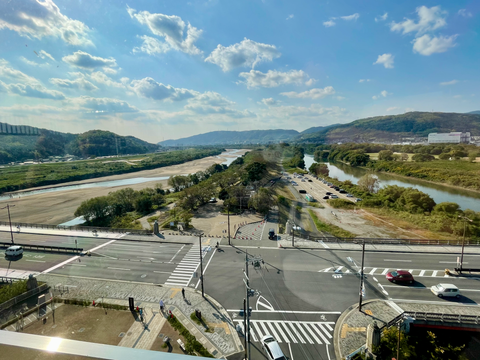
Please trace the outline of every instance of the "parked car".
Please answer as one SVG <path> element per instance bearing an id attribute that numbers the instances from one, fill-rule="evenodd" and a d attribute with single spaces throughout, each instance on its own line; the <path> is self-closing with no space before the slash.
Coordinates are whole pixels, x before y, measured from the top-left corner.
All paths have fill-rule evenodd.
<path id="1" fill-rule="evenodd" d="M 306 194 L 306 190 L 301 189 L 297 190 L 300 192 L 298 193 Z"/>
<path id="2" fill-rule="evenodd" d="M 305 182 L 305 179 L 300 180 L 303 182 Z"/>
<path id="3" fill-rule="evenodd" d="M 268 238 L 272 240 L 275 238 L 275 230 L 272 228 L 270 228 L 268 234 Z"/>
<path id="4" fill-rule="evenodd" d="M 218 200 L 214 197 L 210 199 L 209 202 L 210 203 L 216 203 L 217 201 Z"/>
<path id="5" fill-rule="evenodd" d="M 269 360 L 286 360 L 286 358 L 281 349 L 278 343 L 272 335 L 265 335 L 261 340 L 262 347 L 264 350 Z"/>
<path id="6" fill-rule="evenodd" d="M 339 197 L 336 195 L 334 194 L 330 196 L 332 197 L 330 198 L 334 199 L 338 199 Z"/>
<path id="7" fill-rule="evenodd" d="M 348 193 L 347 192 L 346 190 L 342 189 L 341 190 L 340 188 L 339 193 L 344 194 Z"/>
<path id="8" fill-rule="evenodd" d="M 335 186 L 334 188 L 336 191 L 340 191 L 340 188 Z"/>
<path id="9" fill-rule="evenodd" d="M 327 195 L 322 198 L 324 199 L 329 199 L 329 196 Z"/>
<path id="10" fill-rule="evenodd" d="M 14 257 L 19 256 L 23 254 L 23 247 L 21 246 L 15 245 L 7 248 L 7 249 L 5 252 L 5 256 L 10 257 Z"/>
<path id="11" fill-rule="evenodd" d="M 398 270 L 396 271 L 392 271 L 387 273 L 386 275 L 386 279 L 394 283 L 407 283 L 411 284 L 415 281 L 411 273 L 407 271 L 403 270 Z"/>
<path id="12" fill-rule="evenodd" d="M 313 180 L 309 179 L 308 178 L 308 182 L 313 182 Z"/>
<path id="13" fill-rule="evenodd" d="M 326 195 L 332 195 L 332 193 L 330 192 L 326 192 Z"/>
<path id="14" fill-rule="evenodd" d="M 454 297 L 459 298 L 460 294 L 459 290 L 455 285 L 451 284 L 440 283 L 440 284 L 432 286 L 431 289 L 432 293 L 436 295 L 441 298 L 444 297 Z"/>
<path id="15" fill-rule="evenodd" d="M 362 199 L 361 198 L 357 198 L 356 201 L 357 202 L 362 201 Z"/>
<path id="16" fill-rule="evenodd" d="M 350 194 L 345 195 L 350 198 L 351 198 L 354 196 Z"/>

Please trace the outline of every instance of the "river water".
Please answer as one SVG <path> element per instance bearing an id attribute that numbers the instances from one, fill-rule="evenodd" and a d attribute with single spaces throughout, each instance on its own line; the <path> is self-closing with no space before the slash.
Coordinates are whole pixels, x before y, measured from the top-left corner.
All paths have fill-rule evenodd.
<path id="1" fill-rule="evenodd" d="M 387 174 L 377 173 L 380 183 L 380 188 L 390 185 L 395 185 L 403 187 L 410 187 L 415 188 L 422 192 L 429 194 L 436 203 L 447 202 L 454 202 L 460 205 L 461 209 L 470 209 L 476 211 L 480 211 L 480 193 L 474 192 L 426 182 L 412 178 L 405 178 Z M 366 174 L 367 170 L 360 168 L 351 166 L 341 163 L 326 163 L 329 169 L 329 177 L 336 178 L 341 181 L 349 180 L 356 184 L 359 178 Z M 305 164 L 307 169 L 315 162 L 312 155 L 305 155 Z"/>

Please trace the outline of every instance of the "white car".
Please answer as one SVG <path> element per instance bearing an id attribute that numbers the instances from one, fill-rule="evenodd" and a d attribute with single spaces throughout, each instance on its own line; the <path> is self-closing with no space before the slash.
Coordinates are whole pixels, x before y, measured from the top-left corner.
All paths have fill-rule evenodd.
<path id="1" fill-rule="evenodd" d="M 440 283 L 440 284 L 432 286 L 431 289 L 432 293 L 436 295 L 441 298 L 444 297 L 454 297 L 459 298 L 460 294 L 459 290 L 455 285 L 451 284 Z"/>
<path id="2" fill-rule="evenodd" d="M 8 256 L 12 256 L 12 257 L 21 255 L 23 254 L 23 250 L 22 246 L 15 245 L 7 248 L 6 252 L 5 250 L 5 255 Z"/>
<path id="3" fill-rule="evenodd" d="M 262 347 L 266 353 L 268 359 L 271 360 L 286 360 L 286 358 L 276 340 L 274 339 L 272 335 L 265 335 L 261 340 Z"/>

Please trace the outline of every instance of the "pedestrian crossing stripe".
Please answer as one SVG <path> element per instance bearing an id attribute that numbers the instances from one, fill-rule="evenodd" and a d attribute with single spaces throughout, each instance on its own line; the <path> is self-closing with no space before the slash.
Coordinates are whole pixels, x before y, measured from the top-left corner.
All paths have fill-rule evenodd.
<path id="1" fill-rule="evenodd" d="M 199 245 L 194 245 L 187 253 L 174 270 L 169 277 L 165 283 L 165 285 L 180 286 L 188 286 L 195 272 L 198 268 L 200 264 L 199 254 L 200 250 Z M 202 247 L 202 259 L 208 253 L 205 251 L 206 247 Z"/>
<path id="2" fill-rule="evenodd" d="M 266 335 L 271 335 L 280 343 L 285 342 L 285 343 L 318 344 L 331 344 L 334 322 L 320 322 L 298 321 L 264 320 L 250 320 L 251 340 L 258 342 Z M 244 335 L 244 324 L 242 319 L 238 320 L 236 319 L 233 321 L 237 322 Z"/>
<path id="3" fill-rule="evenodd" d="M 412 269 L 406 269 L 415 277 L 449 277 L 446 275 L 444 270 L 434 270 Z M 331 267 L 319 270 L 318 272 L 328 273 L 332 273 L 351 274 L 360 273 L 361 269 L 349 269 L 344 266 L 339 266 L 337 267 Z M 397 270 L 402 270 L 404 269 L 390 268 L 382 268 L 368 267 L 364 267 L 364 275 L 385 275 L 389 272 Z"/>

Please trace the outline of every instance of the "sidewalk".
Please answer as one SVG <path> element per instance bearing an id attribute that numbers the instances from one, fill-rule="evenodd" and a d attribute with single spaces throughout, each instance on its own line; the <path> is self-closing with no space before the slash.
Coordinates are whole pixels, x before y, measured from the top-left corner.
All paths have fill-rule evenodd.
<path id="1" fill-rule="evenodd" d="M 128 297 L 134 297 L 136 306 L 144 309 L 146 328 L 139 322 L 133 324 L 126 337 L 121 341 L 120 346 L 140 348 L 148 348 L 158 336 L 163 325 L 166 320 L 159 310 L 159 300 L 164 300 L 166 312 L 171 311 L 177 318 L 197 339 L 209 352 L 217 358 L 223 358 L 243 351 L 243 346 L 234 325 L 227 312 L 217 301 L 207 295 L 203 299 L 201 292 L 185 287 L 186 301 L 182 296 L 181 288 L 165 286 L 159 286 L 123 281 L 113 281 L 72 278 L 56 275 L 46 274 L 36 277 L 40 280 L 52 285 L 61 285 L 69 287 L 68 293 L 56 294 L 64 298 L 69 298 L 93 300 L 98 303 L 103 302 L 128 306 Z M 207 332 L 204 327 L 193 322 L 189 317 L 196 309 L 200 310 L 204 321 L 213 332 Z"/>
<path id="2" fill-rule="evenodd" d="M 480 316 L 480 308 L 477 306 L 471 306 L 459 305 L 454 303 L 442 305 L 430 303 L 401 302 L 397 302 L 382 300 L 371 300 L 363 302 L 361 313 L 358 309 L 358 304 L 353 305 L 343 312 L 336 323 L 334 331 L 334 341 L 335 355 L 337 360 L 342 360 L 366 344 L 367 336 L 367 327 L 375 321 L 380 328 L 404 312 L 424 312 L 463 315 L 471 315 Z"/>

